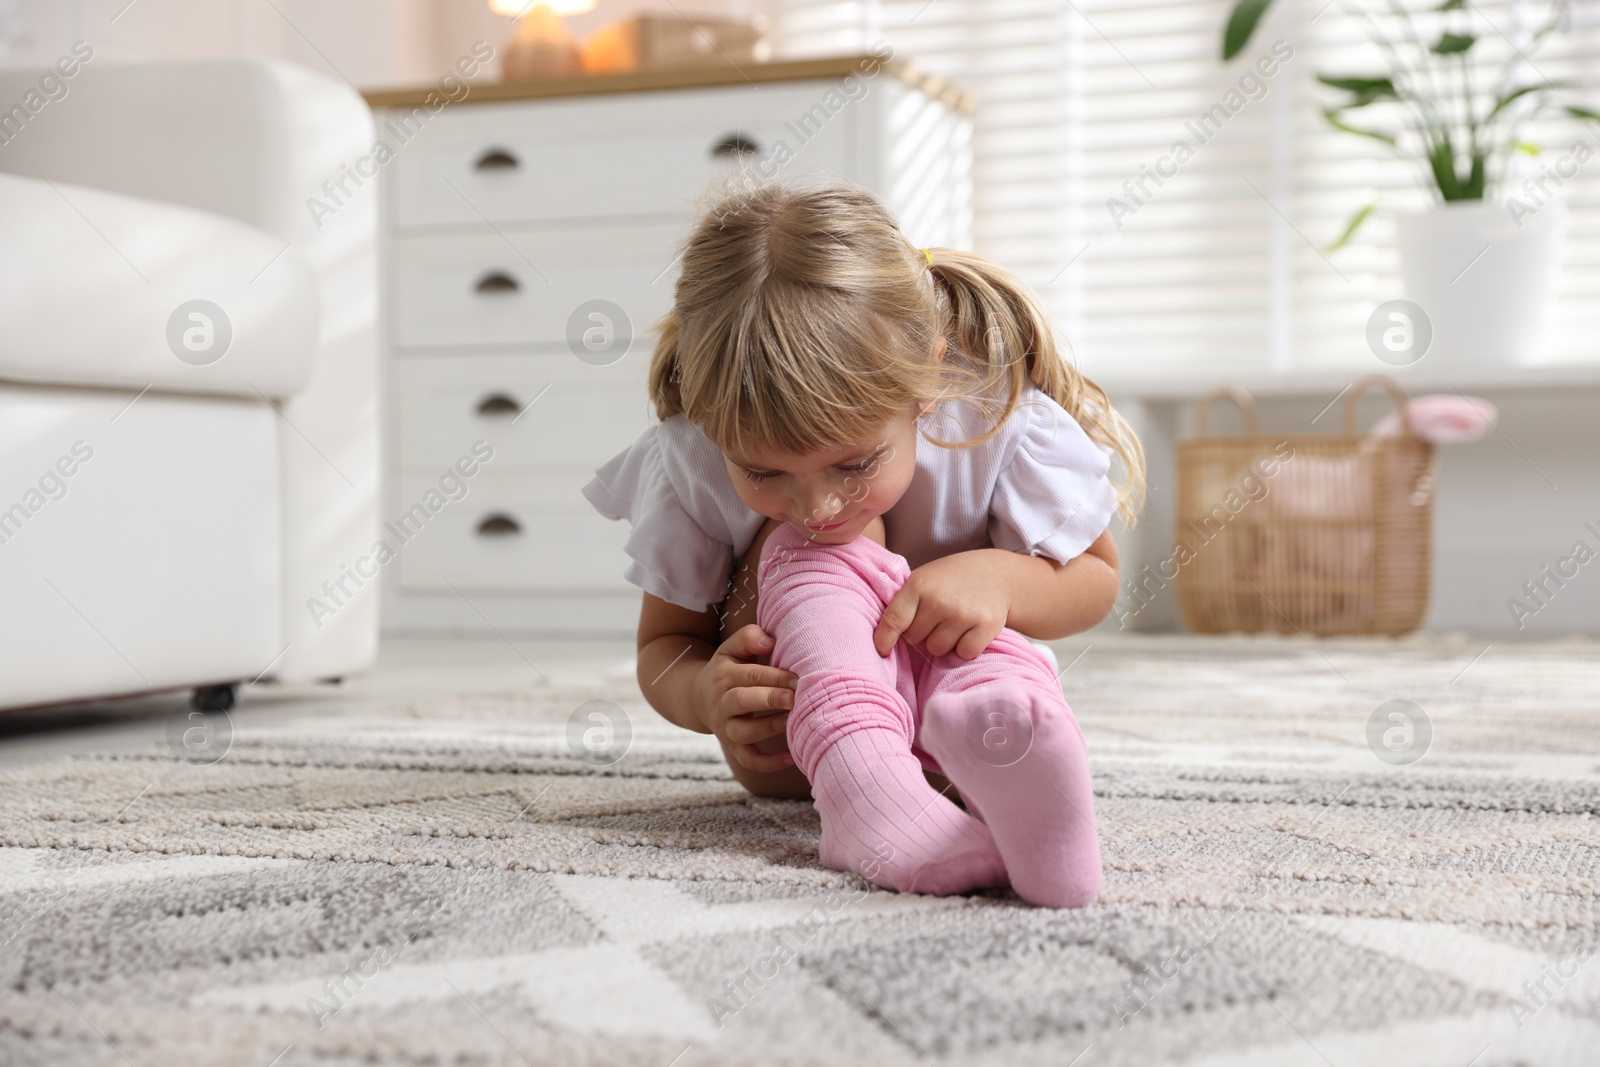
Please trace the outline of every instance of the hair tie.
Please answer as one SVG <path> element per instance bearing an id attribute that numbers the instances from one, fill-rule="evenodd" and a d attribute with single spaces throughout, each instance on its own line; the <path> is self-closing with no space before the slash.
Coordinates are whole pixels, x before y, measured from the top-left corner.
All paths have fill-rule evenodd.
<path id="1" fill-rule="evenodd" d="M 934 251 L 930 248 L 921 248 L 920 250 L 924 255 L 928 265 L 931 269 L 934 263 Z"/>

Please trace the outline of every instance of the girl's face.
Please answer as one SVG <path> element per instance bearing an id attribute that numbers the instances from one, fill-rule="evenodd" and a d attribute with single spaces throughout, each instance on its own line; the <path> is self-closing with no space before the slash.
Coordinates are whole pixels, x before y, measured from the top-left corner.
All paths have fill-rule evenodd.
<path id="1" fill-rule="evenodd" d="M 843 444 L 838 448 L 806 455 L 765 450 L 725 454 L 724 459 L 737 494 L 753 510 L 769 518 L 788 523 L 816 544 L 846 544 L 862 533 L 870 520 L 888 511 L 907 490 L 915 470 L 918 407 L 914 405 L 870 439 Z"/>

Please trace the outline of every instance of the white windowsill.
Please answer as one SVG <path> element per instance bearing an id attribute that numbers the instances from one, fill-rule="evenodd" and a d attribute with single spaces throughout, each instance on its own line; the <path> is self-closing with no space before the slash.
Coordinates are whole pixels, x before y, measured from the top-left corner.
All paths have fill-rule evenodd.
<path id="1" fill-rule="evenodd" d="M 1413 367 L 1388 367 L 1373 360 L 1369 366 L 1345 369 L 1317 368 L 1288 373 L 1250 372 L 1148 376 L 1091 375 L 1111 396 L 1155 400 L 1183 400 L 1196 398 L 1222 386 L 1241 387 L 1256 398 L 1337 394 L 1367 374 L 1379 373 L 1392 375 L 1411 396 L 1432 392 L 1576 389 L 1600 389 L 1600 363 L 1573 363 L 1452 369 L 1444 365 L 1429 366 L 1426 359 Z"/>

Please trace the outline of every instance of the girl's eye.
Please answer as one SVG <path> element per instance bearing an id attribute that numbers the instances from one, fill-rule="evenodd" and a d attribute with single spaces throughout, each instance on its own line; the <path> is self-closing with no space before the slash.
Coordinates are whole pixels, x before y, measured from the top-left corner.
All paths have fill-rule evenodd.
<path id="1" fill-rule="evenodd" d="M 835 468 L 848 473 L 864 473 L 876 466 L 881 458 L 881 454 L 870 457 L 859 463 L 851 465 L 842 465 Z M 762 481 L 777 477 L 780 472 L 774 471 L 759 471 L 743 469 L 745 476 L 754 481 Z"/>

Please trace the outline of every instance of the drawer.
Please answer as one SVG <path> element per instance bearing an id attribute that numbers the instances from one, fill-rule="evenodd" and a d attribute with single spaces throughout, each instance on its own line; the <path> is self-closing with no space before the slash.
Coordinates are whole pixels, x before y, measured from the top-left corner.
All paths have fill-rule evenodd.
<path id="1" fill-rule="evenodd" d="M 570 464 L 597 467 L 634 442 L 653 422 L 645 385 L 651 350 L 648 344 L 638 344 L 621 362 L 604 368 L 588 365 L 567 352 L 528 356 L 428 356 L 398 360 L 395 365 L 397 423 L 394 430 L 398 463 L 404 471 L 423 474 L 442 469 L 481 438 L 494 446 L 493 471 L 516 465 Z"/>
<path id="2" fill-rule="evenodd" d="M 377 115 L 378 137 L 396 146 L 394 223 L 401 226 L 517 221 L 531 222 L 627 215 L 686 214 L 710 183 L 742 160 L 749 171 L 792 180 L 847 176 L 852 104 L 838 92 L 837 81 L 813 82 L 710 88 L 556 100 L 483 103 L 449 108 L 421 123 L 401 112 L 385 110 Z"/>
<path id="3" fill-rule="evenodd" d="M 582 304 L 599 298 L 620 306 L 630 322 L 635 346 L 643 344 L 641 336 L 671 307 L 676 268 L 669 269 L 683 235 L 683 222 L 589 227 L 400 237 L 391 244 L 395 343 L 404 347 L 447 346 L 478 344 L 519 344 L 566 348 L 569 324 Z"/>
<path id="4" fill-rule="evenodd" d="M 411 538 L 397 551 L 398 583 L 404 590 L 452 593 L 451 584 L 463 592 L 593 590 L 621 591 L 631 588 L 621 577 L 629 562 L 623 548 L 631 530 L 627 521 L 611 521 L 598 514 L 579 491 L 593 474 L 582 467 L 519 476 L 495 470 L 491 464 L 466 482 L 466 495 L 441 507 L 418 529 L 406 529 Z M 401 476 L 383 536 L 393 545 L 400 540 L 394 530 L 398 517 L 438 488 L 438 475 Z"/>

